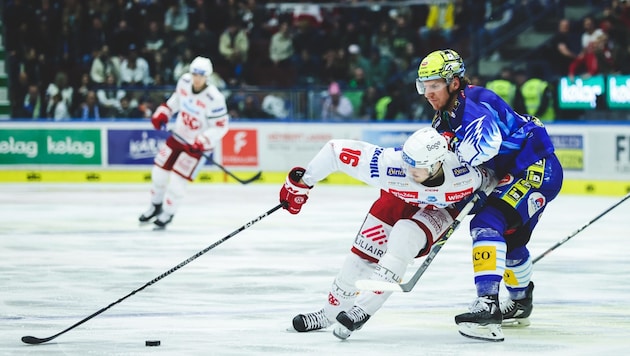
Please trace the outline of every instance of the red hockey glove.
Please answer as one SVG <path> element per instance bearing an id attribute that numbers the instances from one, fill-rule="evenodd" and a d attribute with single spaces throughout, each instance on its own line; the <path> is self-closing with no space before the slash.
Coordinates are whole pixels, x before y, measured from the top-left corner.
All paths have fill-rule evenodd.
<path id="1" fill-rule="evenodd" d="M 287 210 L 292 214 L 298 214 L 300 211 L 303 204 L 305 204 L 308 198 L 308 194 L 311 188 L 305 184 L 299 182 L 305 173 L 305 169 L 301 167 L 294 167 L 289 173 L 279 195 L 279 201 L 283 204 L 283 208 Z"/>
<path id="2" fill-rule="evenodd" d="M 172 112 L 169 107 L 165 104 L 161 104 L 154 112 L 151 119 L 153 125 L 156 130 L 160 130 L 167 125 L 169 120 L 172 115 Z"/>

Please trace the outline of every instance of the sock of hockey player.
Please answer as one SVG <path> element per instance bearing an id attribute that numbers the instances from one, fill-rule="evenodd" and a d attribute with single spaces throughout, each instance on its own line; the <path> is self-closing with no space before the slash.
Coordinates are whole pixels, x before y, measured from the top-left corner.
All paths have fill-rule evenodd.
<path id="1" fill-rule="evenodd" d="M 459 328 L 460 334 L 470 338 L 488 341 L 504 341 L 504 335 L 501 327 L 502 319 L 502 315 L 499 306 L 498 295 L 479 296 L 471 305 L 470 312 L 461 314 L 455 316 L 455 321 Z"/>
<path id="2" fill-rule="evenodd" d="M 358 330 L 367 322 L 370 317 L 364 310 L 357 306 L 353 306 L 351 309 L 346 312 L 344 311 L 340 312 L 336 318 L 340 325 L 337 325 L 333 331 L 333 335 L 342 340 L 346 339 L 351 335 L 352 331 Z"/>
<path id="3" fill-rule="evenodd" d="M 500 308 L 502 315 L 502 326 L 525 327 L 530 325 L 529 317 L 531 314 L 533 307 L 533 292 L 534 286 L 533 282 L 530 282 L 526 290 L 524 298 L 515 300 L 509 298 L 500 302 Z"/>
<path id="4" fill-rule="evenodd" d="M 295 330 L 299 332 L 308 332 L 327 328 L 333 323 L 327 318 L 323 309 L 312 313 L 300 314 L 294 317 L 292 323 Z"/>

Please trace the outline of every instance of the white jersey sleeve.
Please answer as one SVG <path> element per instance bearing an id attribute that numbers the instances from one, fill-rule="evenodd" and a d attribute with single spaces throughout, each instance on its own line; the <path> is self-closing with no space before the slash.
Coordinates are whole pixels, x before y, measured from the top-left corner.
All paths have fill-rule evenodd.
<path id="1" fill-rule="evenodd" d="M 186 73 L 180 77 L 175 91 L 167 101 L 167 106 L 177 114 L 174 131 L 189 143 L 193 142 L 200 136 L 204 137 L 205 149 L 212 149 L 217 146 L 220 141 L 227 132 L 229 128 L 229 117 L 225 97 L 215 86 L 209 85 L 202 91 L 198 93 L 193 93 L 192 82 L 192 74 Z"/>
<path id="2" fill-rule="evenodd" d="M 371 186 L 379 188 L 388 192 L 411 204 L 424 207 L 429 206 L 443 208 L 469 197 L 476 190 L 480 188 L 491 172 L 482 167 L 473 167 L 465 163 L 461 163 L 454 152 L 449 152 L 443 164 L 444 172 L 444 182 L 436 186 L 427 186 L 415 182 L 406 176 L 403 167 L 404 162 L 401 155 L 401 150 L 397 148 L 384 148 L 362 141 L 338 139 L 329 141 L 310 162 L 307 166 L 303 180 L 307 185 L 312 186 L 334 172 L 342 172 Z"/>

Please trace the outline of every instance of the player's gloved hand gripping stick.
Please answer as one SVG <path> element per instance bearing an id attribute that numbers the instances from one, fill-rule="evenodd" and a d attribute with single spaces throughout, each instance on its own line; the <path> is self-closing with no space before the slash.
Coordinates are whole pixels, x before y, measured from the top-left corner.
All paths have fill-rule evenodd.
<path id="1" fill-rule="evenodd" d="M 216 162 L 213 158 L 212 154 L 203 153 L 203 144 L 197 141 L 191 144 L 189 143 L 183 138 L 172 130 L 168 130 L 170 133 L 181 141 L 189 145 L 191 152 L 201 152 L 204 157 L 208 160 L 208 162 L 216 166 L 228 175 L 237 181 L 242 184 L 247 184 L 257 180 L 261 177 L 262 171 L 260 171 L 252 177 L 248 179 L 242 179 L 236 176 L 220 164 Z"/>

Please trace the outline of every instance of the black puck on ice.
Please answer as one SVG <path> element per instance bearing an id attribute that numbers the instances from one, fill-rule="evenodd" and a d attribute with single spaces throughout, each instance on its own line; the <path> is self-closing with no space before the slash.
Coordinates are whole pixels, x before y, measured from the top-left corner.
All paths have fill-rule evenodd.
<path id="1" fill-rule="evenodd" d="M 146 341 L 145 342 L 145 346 L 160 346 L 160 344 L 161 344 L 159 340 L 148 340 Z"/>

